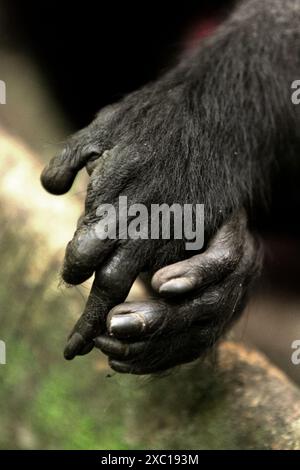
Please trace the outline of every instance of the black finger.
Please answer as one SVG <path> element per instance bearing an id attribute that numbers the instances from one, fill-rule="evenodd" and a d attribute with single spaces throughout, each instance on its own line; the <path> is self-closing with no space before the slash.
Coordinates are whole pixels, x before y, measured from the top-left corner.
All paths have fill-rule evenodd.
<path id="1" fill-rule="evenodd" d="M 94 343 L 96 348 L 100 349 L 103 353 L 110 357 L 117 359 L 125 360 L 130 359 L 139 355 L 144 351 L 149 344 L 143 341 L 140 342 L 128 343 L 120 341 L 117 339 L 106 335 L 102 335 L 95 338 Z"/>
<path id="2" fill-rule="evenodd" d="M 107 130 L 108 124 L 111 122 L 115 114 L 116 106 L 108 106 L 101 111 L 95 121 L 85 128 L 79 131 L 73 136 L 70 139 L 61 153 L 52 159 L 42 172 L 41 181 L 45 189 L 53 194 L 63 194 L 70 189 L 78 172 L 87 164 L 99 159 L 105 150 L 112 147 Z"/>
<path id="3" fill-rule="evenodd" d="M 68 244 L 66 250 L 62 272 L 62 277 L 65 282 L 74 285 L 82 283 L 91 277 L 97 267 L 106 258 L 113 248 L 115 246 L 116 240 L 110 239 L 109 238 L 103 239 L 98 229 L 99 225 L 97 223 L 88 223 L 82 220 L 72 239 Z"/>
<path id="4" fill-rule="evenodd" d="M 119 224 L 120 217 L 127 208 L 123 207 L 123 201 L 118 200 L 118 195 L 124 188 L 132 172 L 131 166 L 132 162 L 128 165 L 127 153 L 127 149 L 121 149 L 116 145 L 112 150 L 104 152 L 91 177 L 88 187 L 85 205 L 85 210 L 86 216 L 82 219 L 78 228 L 76 231 L 72 240 L 67 246 L 62 275 L 63 279 L 70 284 L 78 284 L 83 282 L 91 276 L 95 270 L 103 261 L 115 246 L 118 238 L 123 238 Z"/>
<path id="5" fill-rule="evenodd" d="M 128 294 L 133 283 L 143 266 L 143 258 L 139 253 L 136 244 L 133 243 L 120 247 L 113 257 L 108 260 L 103 267 L 96 272 L 91 292 L 82 315 L 75 326 L 65 349 L 65 358 L 71 359 L 82 351 L 83 347 L 97 336 L 106 331 L 106 318 L 109 311 L 116 305 L 124 301 Z"/>
<path id="6" fill-rule="evenodd" d="M 190 362 L 200 357 L 207 349 L 210 345 L 210 335 L 205 331 L 191 331 L 168 338 L 163 338 L 156 340 L 137 343 L 139 349 L 138 353 L 133 359 L 130 357 L 117 358 L 112 355 L 109 358 L 109 364 L 112 369 L 118 372 L 140 375 L 151 374 L 162 372 L 176 366 Z M 129 350 L 134 347 L 134 345 L 130 345 Z"/>
<path id="7" fill-rule="evenodd" d="M 66 193 L 71 187 L 77 174 L 87 163 L 91 158 L 98 158 L 101 154 L 101 149 L 98 149 L 95 144 L 88 143 L 82 144 L 77 137 L 67 145 L 60 154 L 53 158 L 50 162 L 44 169 L 41 175 L 41 181 L 44 188 L 51 193 L 58 195 Z M 85 136 L 83 136 L 81 140 L 85 141 Z"/>
<path id="8" fill-rule="evenodd" d="M 115 307 L 110 311 L 106 321 L 108 333 L 119 339 L 132 341 L 140 338 L 146 338 L 152 335 L 159 336 L 165 336 L 180 332 L 190 328 L 195 323 L 202 324 L 204 329 L 206 324 L 212 321 L 219 314 L 221 307 L 220 302 L 223 298 L 225 286 L 215 286 L 210 288 L 202 294 L 175 302 L 164 300 L 151 300 L 143 302 L 126 302 Z"/>
<path id="9" fill-rule="evenodd" d="M 246 224 L 246 220 L 244 212 L 235 215 L 225 224 L 220 229 L 212 240 L 205 252 L 185 260 L 168 266 L 161 269 L 155 273 L 152 279 L 152 287 L 161 294 L 171 295 L 178 294 L 182 294 L 197 289 L 202 288 L 214 282 L 217 282 L 235 269 L 242 257 L 245 238 Z"/>

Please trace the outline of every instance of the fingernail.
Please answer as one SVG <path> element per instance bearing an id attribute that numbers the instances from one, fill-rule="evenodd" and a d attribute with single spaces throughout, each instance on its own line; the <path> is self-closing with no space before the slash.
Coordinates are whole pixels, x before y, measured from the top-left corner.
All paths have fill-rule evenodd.
<path id="1" fill-rule="evenodd" d="M 134 314 L 128 314 L 126 315 L 115 315 L 110 319 L 109 328 L 110 333 L 119 336 L 128 336 L 135 335 L 141 333 L 144 327 L 144 323 L 140 315 Z"/>
<path id="2" fill-rule="evenodd" d="M 70 360 L 71 360 L 82 351 L 84 346 L 85 346 L 85 342 L 81 334 L 77 332 L 73 333 L 73 334 L 68 341 L 64 351 L 64 355 L 65 359 Z"/>
<path id="3" fill-rule="evenodd" d="M 190 290 L 193 286 L 193 285 L 190 279 L 185 277 L 181 277 L 183 278 L 178 278 L 168 281 L 161 285 L 159 289 L 159 293 L 163 294 L 167 293 L 174 294 L 180 294 Z"/>

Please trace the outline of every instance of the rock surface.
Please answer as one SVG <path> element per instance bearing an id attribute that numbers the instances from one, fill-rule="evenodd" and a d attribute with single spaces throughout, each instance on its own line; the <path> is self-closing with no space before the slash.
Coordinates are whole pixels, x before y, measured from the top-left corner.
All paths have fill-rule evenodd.
<path id="1" fill-rule="evenodd" d="M 300 449 L 300 391 L 280 370 L 276 368 L 262 355 L 239 344 L 231 342 L 224 342 L 220 346 L 213 361 L 206 359 L 202 364 L 196 363 L 191 366 L 186 366 L 166 377 L 147 381 L 135 391 L 135 395 L 131 395 L 131 401 L 135 396 L 136 404 L 128 417 L 131 441 L 147 448 L 190 449 Z"/>

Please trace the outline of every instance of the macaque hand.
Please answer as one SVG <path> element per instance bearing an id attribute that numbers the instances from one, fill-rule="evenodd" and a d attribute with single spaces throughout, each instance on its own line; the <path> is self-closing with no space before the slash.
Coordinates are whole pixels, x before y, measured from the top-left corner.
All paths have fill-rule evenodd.
<path id="1" fill-rule="evenodd" d="M 119 373 L 148 374 L 163 371 L 183 363 L 192 361 L 199 357 L 212 347 L 243 311 L 252 285 L 260 270 L 261 262 L 261 253 L 257 242 L 247 229 L 244 211 L 232 217 L 218 232 L 205 252 L 161 269 L 155 273 L 152 279 L 152 286 L 160 298 L 139 302 L 125 302 L 113 308 L 107 318 L 107 334 L 99 335 L 95 340 L 95 346 L 108 356 L 110 367 Z"/>

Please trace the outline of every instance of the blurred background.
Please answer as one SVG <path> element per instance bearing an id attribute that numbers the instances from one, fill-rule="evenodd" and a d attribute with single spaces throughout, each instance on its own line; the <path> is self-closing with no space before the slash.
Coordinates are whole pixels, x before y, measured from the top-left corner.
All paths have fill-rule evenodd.
<path id="1" fill-rule="evenodd" d="M 72 132 L 89 123 L 99 109 L 158 76 L 193 40 L 199 18 L 221 17 L 227 11 L 219 7 L 222 2 L 191 2 L 187 5 L 167 5 L 163 8 L 154 2 L 109 5 L 105 2 L 68 3 L 48 1 L 38 3 L 0 0 L 0 79 L 6 82 L 6 104 L 0 106 L 0 339 L 6 342 L 7 364 L 0 367 L 0 449 L 125 449 L 144 445 L 132 437 L 131 419 L 132 409 L 132 389 L 143 390 L 149 379 L 119 376 L 108 369 L 104 358 L 97 351 L 69 363 L 64 361 L 62 351 L 66 336 L 83 308 L 89 287 L 88 283 L 77 288 L 68 288 L 61 283 L 59 273 L 66 243 L 71 238 L 85 198 L 86 175 L 81 175 L 70 193 L 62 197 L 49 196 L 40 186 L 39 177 L 42 167 Z M 274 202 L 272 217 L 258 216 L 266 247 L 266 267 L 260 290 L 231 335 L 239 341 L 254 345 L 262 351 L 296 383 L 300 384 L 300 367 L 291 363 L 292 341 L 300 339 L 299 246 L 299 224 L 290 200 L 299 201 L 299 190 L 291 181 L 284 198 Z M 142 286 L 137 283 L 131 293 L 132 299 L 145 296 Z M 279 225 L 279 214 L 286 222 Z"/>

